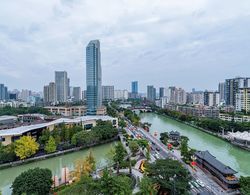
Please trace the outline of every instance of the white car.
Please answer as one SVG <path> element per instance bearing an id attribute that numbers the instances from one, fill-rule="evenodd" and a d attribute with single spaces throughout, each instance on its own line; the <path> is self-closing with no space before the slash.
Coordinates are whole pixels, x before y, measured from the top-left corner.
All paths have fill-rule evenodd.
<path id="1" fill-rule="evenodd" d="M 202 181 L 198 180 L 197 179 L 197 183 L 202 187 L 205 187 L 204 183 Z"/>

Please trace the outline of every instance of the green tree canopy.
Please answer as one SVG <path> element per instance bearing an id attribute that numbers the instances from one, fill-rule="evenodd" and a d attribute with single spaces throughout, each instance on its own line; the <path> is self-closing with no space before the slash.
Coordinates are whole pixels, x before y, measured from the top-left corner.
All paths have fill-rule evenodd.
<path id="1" fill-rule="evenodd" d="M 117 142 L 119 143 L 115 146 L 115 153 L 113 157 L 114 162 L 116 162 L 117 166 L 117 173 L 119 173 L 119 166 L 124 159 L 126 154 L 126 151 L 123 146 L 121 142 Z"/>
<path id="2" fill-rule="evenodd" d="M 52 137 L 54 136 L 50 136 L 48 141 L 45 146 L 45 151 L 48 153 L 52 153 L 56 151 L 57 146 L 54 138 Z"/>
<path id="3" fill-rule="evenodd" d="M 132 141 L 129 142 L 129 147 L 133 155 L 134 155 L 138 152 L 139 148 L 139 146 L 137 142 L 137 141 L 132 140 Z"/>
<path id="4" fill-rule="evenodd" d="M 175 160 L 169 159 L 160 159 L 155 161 L 155 163 L 149 164 L 147 166 L 148 176 L 155 185 L 159 185 L 160 187 L 160 191 L 164 191 L 171 192 L 172 195 L 174 191 L 175 190 L 175 194 L 188 194 L 189 188 L 190 190 L 189 182 L 191 179 L 189 172 L 183 167 L 181 163 Z M 175 185 L 175 189 L 174 188 Z"/>
<path id="5" fill-rule="evenodd" d="M 240 191 L 242 195 L 250 195 L 250 176 L 245 177 L 241 176 L 239 181 L 240 183 Z"/>
<path id="6" fill-rule="evenodd" d="M 48 169 L 34 168 L 36 169 L 29 169 L 29 170 L 22 173 L 17 177 L 15 179 L 12 185 L 13 193 L 13 195 L 27 194 L 31 194 L 44 195 L 49 194 L 49 192 L 53 182 L 52 179 L 52 174 L 50 170 Z"/>

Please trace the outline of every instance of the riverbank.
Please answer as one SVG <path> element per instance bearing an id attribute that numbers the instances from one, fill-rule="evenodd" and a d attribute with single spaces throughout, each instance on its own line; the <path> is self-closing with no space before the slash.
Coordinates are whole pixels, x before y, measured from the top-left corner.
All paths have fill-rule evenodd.
<path id="1" fill-rule="evenodd" d="M 233 145 L 226 141 L 218 137 L 205 132 L 198 129 L 190 126 L 183 123 L 164 116 L 153 113 L 141 113 L 140 115 L 142 123 L 147 122 L 152 124 L 149 128 L 149 131 L 155 138 L 160 139 L 160 133 L 174 131 L 180 132 L 180 134 L 189 138 L 189 142 L 188 143 L 191 148 L 202 151 L 206 151 L 206 150 L 210 151 L 212 155 L 216 157 L 218 160 L 231 167 L 238 172 L 237 176 L 249 176 L 250 174 L 249 164 L 250 160 L 250 152 L 242 149 Z"/>
<path id="2" fill-rule="evenodd" d="M 0 165 L 0 170 L 16 166 L 21 166 L 19 165 L 27 164 L 32 162 L 39 161 L 55 157 L 70 153 L 78 151 L 100 145 L 110 143 L 118 140 L 118 136 L 117 136 L 113 138 L 108 140 L 102 141 L 98 143 L 94 143 L 78 147 L 76 147 L 64 150 L 59 151 L 49 154 L 42 155 L 37 157 L 29 158 L 24 160 L 14 161 L 9 163 L 5 163 Z"/>
<path id="3" fill-rule="evenodd" d="M 250 151 L 250 148 L 246 146 L 238 144 L 239 143 L 236 143 L 229 139 L 224 135 L 224 136 L 220 134 L 212 132 L 208 130 L 195 125 L 189 122 L 186 122 L 173 117 L 169 116 L 165 114 L 162 114 L 155 112 L 155 114 L 165 117 L 166 117 L 179 122 L 187 125 L 191 127 L 195 128 L 204 132 L 208 134 L 212 135 L 229 143 L 232 144 L 232 145 L 244 150 L 249 151 Z"/>

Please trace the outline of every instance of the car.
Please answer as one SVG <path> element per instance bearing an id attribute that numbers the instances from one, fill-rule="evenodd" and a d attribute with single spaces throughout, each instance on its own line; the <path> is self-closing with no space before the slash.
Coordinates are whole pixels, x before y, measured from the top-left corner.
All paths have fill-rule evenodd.
<path id="1" fill-rule="evenodd" d="M 205 187 L 204 183 L 200 180 L 197 180 L 197 182 L 201 187 Z"/>
<path id="2" fill-rule="evenodd" d="M 194 187 L 195 186 L 197 188 L 201 187 L 198 185 L 199 184 L 194 181 L 191 181 L 191 185 L 192 183 Z"/>
<path id="3" fill-rule="evenodd" d="M 154 141 L 153 143 L 152 141 L 152 145 L 155 145 Z"/>
<path id="4" fill-rule="evenodd" d="M 156 150 L 159 151 L 160 151 L 160 148 L 156 147 Z"/>

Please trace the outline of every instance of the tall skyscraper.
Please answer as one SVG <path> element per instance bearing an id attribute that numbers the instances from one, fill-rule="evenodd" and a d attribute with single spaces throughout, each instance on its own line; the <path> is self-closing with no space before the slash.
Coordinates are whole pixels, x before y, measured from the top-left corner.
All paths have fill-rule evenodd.
<path id="1" fill-rule="evenodd" d="M 54 105 L 56 102 L 57 101 L 56 96 L 56 86 L 54 82 L 50 82 L 49 85 L 45 85 L 44 87 L 43 94 L 43 101 L 45 105 Z"/>
<path id="2" fill-rule="evenodd" d="M 147 99 L 151 101 L 155 101 L 156 97 L 156 87 L 155 89 L 153 85 L 149 85 L 151 86 L 147 86 Z"/>
<path id="3" fill-rule="evenodd" d="M 67 77 L 67 72 L 65 71 L 55 71 L 55 77 L 56 93 L 57 101 L 60 102 L 65 102 L 67 101 L 68 93 L 68 89 L 69 81 Z"/>
<path id="4" fill-rule="evenodd" d="M 166 89 L 164 87 L 160 87 L 159 90 L 159 97 L 161 98 L 166 96 Z"/>
<path id="5" fill-rule="evenodd" d="M 0 84 L 0 100 L 5 100 L 9 99 L 8 89 L 5 85 L 4 87 L 4 84 Z"/>
<path id="6" fill-rule="evenodd" d="M 81 88 L 79 87 L 73 87 L 73 100 L 75 101 L 79 101 L 83 98 L 81 98 L 82 94 L 81 96 L 82 91 L 81 93 Z"/>
<path id="7" fill-rule="evenodd" d="M 138 81 L 132 81 L 131 86 L 131 98 L 138 98 Z"/>
<path id="8" fill-rule="evenodd" d="M 102 86 L 102 99 L 105 100 L 113 100 L 114 98 L 114 86 Z"/>
<path id="9" fill-rule="evenodd" d="M 219 82 L 218 89 L 220 97 L 220 102 L 224 102 L 225 100 L 225 82 L 221 82 L 220 84 Z"/>
<path id="10" fill-rule="evenodd" d="M 87 113 L 91 115 L 95 115 L 98 108 L 102 106 L 102 81 L 101 60 L 100 44 L 99 40 L 94 40 L 90 41 L 86 48 L 86 73 L 87 99 Z"/>

